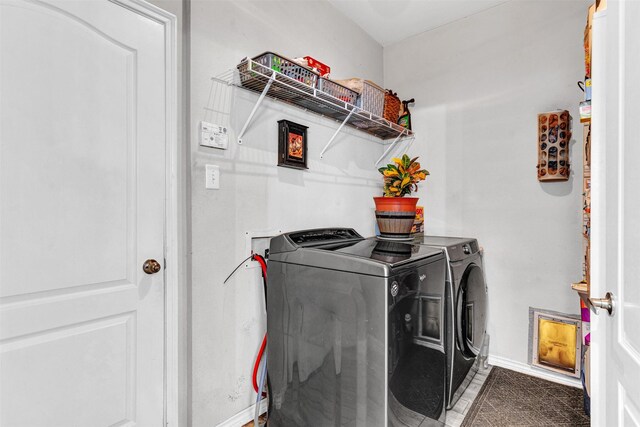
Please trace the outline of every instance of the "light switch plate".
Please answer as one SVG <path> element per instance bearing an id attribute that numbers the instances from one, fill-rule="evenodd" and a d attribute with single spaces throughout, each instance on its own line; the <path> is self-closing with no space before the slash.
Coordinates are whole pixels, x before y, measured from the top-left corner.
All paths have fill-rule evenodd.
<path id="1" fill-rule="evenodd" d="M 207 164 L 205 167 L 205 189 L 220 189 L 220 173 L 219 166 L 215 165 L 211 165 Z"/>
<path id="2" fill-rule="evenodd" d="M 228 142 L 229 140 L 227 127 L 214 124 L 202 121 L 200 124 L 200 145 L 203 146 L 220 149 L 228 149 Z"/>

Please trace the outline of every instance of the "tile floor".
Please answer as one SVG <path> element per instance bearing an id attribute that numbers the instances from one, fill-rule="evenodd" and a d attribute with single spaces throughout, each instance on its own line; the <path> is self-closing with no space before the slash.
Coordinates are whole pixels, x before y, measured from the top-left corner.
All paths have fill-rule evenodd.
<path id="1" fill-rule="evenodd" d="M 447 427 L 460 427 L 479 392 L 492 369 L 492 365 L 487 369 L 479 369 L 470 384 L 451 410 L 447 411 L 445 425 Z"/>
<path id="2" fill-rule="evenodd" d="M 477 426 L 540 425 L 577 426 L 589 426 L 589 418 L 582 413 L 581 390 L 566 386 L 560 385 L 505 369 L 489 367 L 488 369 L 480 369 L 457 403 L 451 410 L 447 411 L 445 427 L 461 427 L 467 415 L 473 409 L 472 420 L 467 421 L 467 425 Z M 527 423 L 525 419 L 528 415 L 527 408 L 535 411 L 535 403 L 547 408 L 551 406 L 548 402 L 542 402 L 545 395 L 551 396 L 556 405 L 561 403 L 556 412 L 548 411 L 531 415 L 531 423 Z M 479 394 L 493 368 L 497 370 L 488 384 L 496 395 L 490 395 L 491 391 L 486 389 L 480 397 Z M 509 395 L 508 403 L 499 405 L 491 405 L 505 393 Z M 508 420 L 509 416 L 513 416 L 519 421 L 515 424 Z M 253 422 L 249 422 L 242 427 L 253 427 Z M 480 399 L 474 408 L 475 398 Z M 528 395 L 518 396 L 523 393 Z"/>
<path id="3" fill-rule="evenodd" d="M 487 370 L 481 369 L 479 370 L 466 390 L 452 409 L 447 412 L 445 427 L 460 427 L 473 402 L 477 396 L 492 368 L 491 365 Z M 253 427 L 254 425 L 253 421 L 249 422 L 241 427 Z M 261 417 L 261 421 L 265 418 L 264 417 Z"/>

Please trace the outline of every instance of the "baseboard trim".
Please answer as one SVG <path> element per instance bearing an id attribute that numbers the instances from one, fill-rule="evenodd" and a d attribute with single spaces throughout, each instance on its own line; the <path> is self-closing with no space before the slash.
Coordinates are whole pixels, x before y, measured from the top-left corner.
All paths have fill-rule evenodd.
<path id="1" fill-rule="evenodd" d="M 513 370 L 514 371 L 536 377 L 553 382 L 577 388 L 583 388 L 580 380 L 576 378 L 571 378 L 563 375 L 533 367 L 527 364 L 515 361 L 499 356 L 489 355 L 488 362 L 491 365 Z"/>
<path id="2" fill-rule="evenodd" d="M 254 420 L 255 410 L 256 405 L 254 404 L 249 407 L 239 412 L 232 417 L 216 425 L 216 427 L 240 427 L 249 422 Z M 268 406 L 267 399 L 263 399 L 260 403 L 260 414 L 266 413 Z"/>

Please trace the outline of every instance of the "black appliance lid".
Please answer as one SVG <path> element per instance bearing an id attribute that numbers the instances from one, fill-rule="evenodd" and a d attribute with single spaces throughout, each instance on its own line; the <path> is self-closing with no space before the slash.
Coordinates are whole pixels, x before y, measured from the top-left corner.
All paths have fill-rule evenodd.
<path id="1" fill-rule="evenodd" d="M 301 231 L 287 234 L 289 238 L 296 246 L 303 247 L 314 246 L 319 244 L 334 243 L 332 242 L 361 240 L 363 237 L 356 232 L 355 230 L 347 228 L 330 228 L 326 229 L 317 229 Z"/>
<path id="2" fill-rule="evenodd" d="M 435 255 L 442 254 L 442 249 L 416 244 L 412 242 L 405 242 L 389 241 L 373 237 L 366 239 L 353 242 L 322 245 L 314 248 L 319 250 L 336 252 L 344 255 L 369 259 L 391 265 L 395 265 L 413 261 L 430 257 Z"/>

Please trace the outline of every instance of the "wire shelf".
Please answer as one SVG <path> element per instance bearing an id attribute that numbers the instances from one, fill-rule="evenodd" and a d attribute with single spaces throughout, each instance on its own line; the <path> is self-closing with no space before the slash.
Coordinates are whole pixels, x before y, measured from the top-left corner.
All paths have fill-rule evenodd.
<path id="1" fill-rule="evenodd" d="M 255 61 L 249 59 L 243 61 L 237 67 L 211 79 L 219 82 L 261 94 L 267 87 L 266 96 L 297 106 L 321 115 L 332 118 L 368 134 L 375 136 L 384 140 L 397 139 L 401 136 L 413 136 L 411 131 L 399 125 L 386 120 L 349 103 L 332 96 L 306 84 L 306 82 L 296 80 L 280 72 L 271 69 Z"/>

